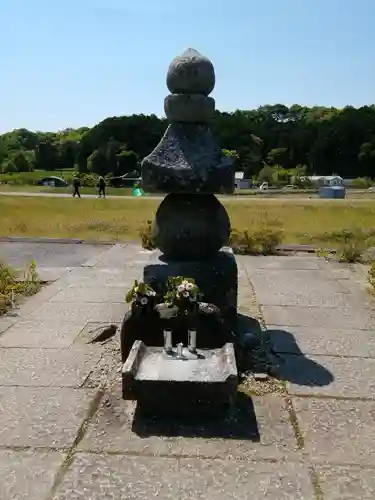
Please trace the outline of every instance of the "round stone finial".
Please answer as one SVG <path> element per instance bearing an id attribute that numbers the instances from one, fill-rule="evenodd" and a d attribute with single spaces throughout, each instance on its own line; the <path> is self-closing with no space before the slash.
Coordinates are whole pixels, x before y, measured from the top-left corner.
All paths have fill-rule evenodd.
<path id="1" fill-rule="evenodd" d="M 215 74 L 213 65 L 210 60 L 193 49 L 187 49 L 183 54 L 172 60 L 167 73 L 167 86 L 171 93 L 176 94 L 201 94 L 208 96 L 214 88 L 215 84 Z"/>

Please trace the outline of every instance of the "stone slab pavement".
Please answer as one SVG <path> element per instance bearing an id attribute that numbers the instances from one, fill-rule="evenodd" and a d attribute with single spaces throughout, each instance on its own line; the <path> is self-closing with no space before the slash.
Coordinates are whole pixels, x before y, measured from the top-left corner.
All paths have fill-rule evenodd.
<path id="1" fill-rule="evenodd" d="M 274 348 L 282 358 L 282 376 L 286 383 L 286 391 L 250 397 L 239 392 L 236 419 L 206 423 L 147 420 L 138 413 L 134 403 L 121 400 L 119 341 L 117 337 L 102 346 L 86 344 L 90 331 L 109 322 L 120 323 L 126 310 L 123 298 L 126 291 L 141 274 L 152 254 L 134 245 L 55 247 L 23 248 L 21 243 L 6 250 L 16 266 L 21 266 L 31 257 L 38 260 L 42 271 L 56 269 L 52 282 L 9 315 L 0 317 L 0 500 L 77 500 L 84 497 L 91 500 L 156 498 L 160 499 L 211 498 L 223 499 L 314 500 L 373 499 L 375 490 L 373 451 L 375 444 L 374 359 L 373 310 L 358 277 L 314 257 L 239 257 L 239 309 L 242 314 L 255 317 L 268 328 Z M 0 256 L 6 253 L 0 244 Z"/>

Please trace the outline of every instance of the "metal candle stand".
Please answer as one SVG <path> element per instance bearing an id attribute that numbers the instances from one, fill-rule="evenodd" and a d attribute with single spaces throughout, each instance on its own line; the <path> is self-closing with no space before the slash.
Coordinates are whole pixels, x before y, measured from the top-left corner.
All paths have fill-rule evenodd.
<path id="1" fill-rule="evenodd" d="M 175 352 L 173 348 L 172 337 L 172 330 L 168 329 L 163 330 L 164 342 L 164 350 L 167 356 L 172 357 L 176 359 L 188 359 L 184 355 L 184 347 L 183 343 L 177 344 Z M 188 345 L 187 349 L 189 353 L 196 356 L 197 354 L 196 340 L 197 334 L 196 330 L 188 329 Z"/>

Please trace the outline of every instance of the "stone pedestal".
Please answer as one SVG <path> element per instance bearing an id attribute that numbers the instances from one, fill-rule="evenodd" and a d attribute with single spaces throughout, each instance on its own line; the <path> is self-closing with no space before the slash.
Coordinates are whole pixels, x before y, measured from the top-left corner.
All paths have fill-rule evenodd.
<path id="1" fill-rule="evenodd" d="M 154 251 L 149 264 L 145 266 L 143 274 L 143 279 L 145 283 L 149 284 L 156 290 L 163 290 L 167 279 L 172 276 L 185 276 L 194 279 L 203 295 L 203 301 L 215 304 L 220 309 L 222 316 L 230 326 L 236 321 L 237 311 L 238 275 L 237 263 L 232 251 L 223 249 L 216 253 L 210 259 L 190 260 L 181 260 L 169 259 L 164 256 L 158 251 Z"/>
<path id="2" fill-rule="evenodd" d="M 238 378 L 233 344 L 228 343 L 219 349 L 206 349 L 198 350 L 196 359 L 190 359 L 184 356 L 180 359 L 166 355 L 163 348 L 147 347 L 142 341 L 136 341 L 122 369 L 123 389 L 123 399 L 136 399 L 141 411 L 159 414 L 163 412 L 168 414 L 179 413 L 184 415 L 188 412 L 205 410 L 214 414 L 219 409 L 227 410 L 237 389 Z"/>

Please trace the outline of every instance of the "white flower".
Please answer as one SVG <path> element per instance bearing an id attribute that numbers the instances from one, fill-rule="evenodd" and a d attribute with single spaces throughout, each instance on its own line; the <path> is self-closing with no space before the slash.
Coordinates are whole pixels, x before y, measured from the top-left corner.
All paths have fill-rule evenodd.
<path id="1" fill-rule="evenodd" d="M 195 287 L 196 286 L 192 283 L 187 283 L 186 288 L 186 290 L 191 291 L 189 290 L 193 290 Z"/>
<path id="2" fill-rule="evenodd" d="M 185 286 L 184 284 L 180 284 L 179 286 L 178 284 L 177 291 L 181 293 L 185 290 Z"/>
<path id="3" fill-rule="evenodd" d="M 188 291 L 184 291 L 182 295 L 185 297 L 189 297 L 189 292 Z"/>
<path id="4" fill-rule="evenodd" d="M 140 301 L 142 305 L 146 305 L 148 302 L 148 301 L 147 297 L 142 297 Z"/>
<path id="5" fill-rule="evenodd" d="M 146 296 L 152 297 L 156 295 L 156 292 L 152 290 L 148 290 L 146 294 L 148 295 Z"/>

